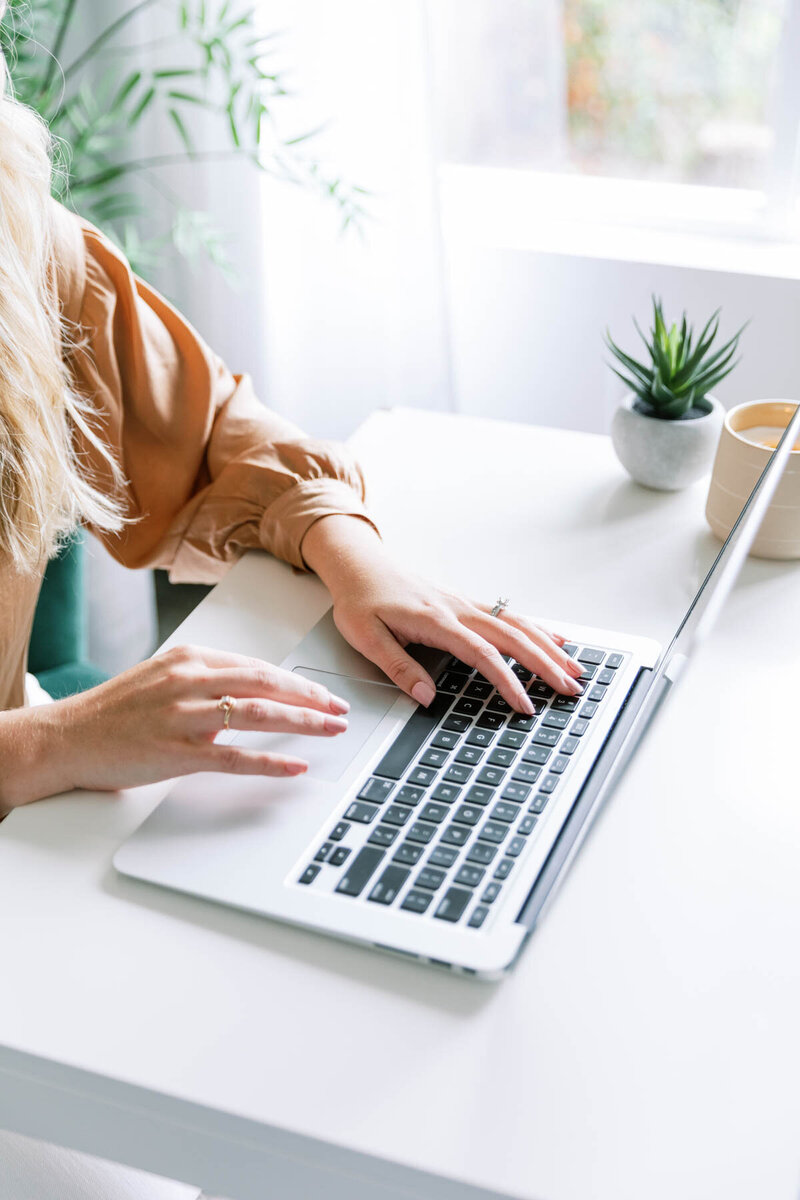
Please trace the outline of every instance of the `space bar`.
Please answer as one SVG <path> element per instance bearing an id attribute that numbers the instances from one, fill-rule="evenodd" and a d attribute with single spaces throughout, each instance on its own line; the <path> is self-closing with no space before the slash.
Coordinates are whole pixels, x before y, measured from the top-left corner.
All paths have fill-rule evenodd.
<path id="1" fill-rule="evenodd" d="M 395 780 L 400 779 L 419 748 L 450 707 L 453 697 L 446 693 L 437 693 L 435 699 L 428 708 L 419 707 L 412 715 L 395 741 L 373 772 L 376 775 Z"/>

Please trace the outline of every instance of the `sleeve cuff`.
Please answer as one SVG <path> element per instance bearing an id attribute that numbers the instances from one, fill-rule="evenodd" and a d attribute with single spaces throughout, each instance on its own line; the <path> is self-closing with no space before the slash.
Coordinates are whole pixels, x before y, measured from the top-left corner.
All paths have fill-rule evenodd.
<path id="1" fill-rule="evenodd" d="M 380 537 L 380 531 L 356 491 L 344 482 L 327 477 L 297 482 L 271 504 L 265 512 L 260 524 L 260 541 L 262 546 L 275 556 L 286 561 L 299 570 L 306 572 L 310 570 L 300 553 L 300 545 L 307 530 L 320 518 L 329 515 L 350 515 L 366 520 Z"/>

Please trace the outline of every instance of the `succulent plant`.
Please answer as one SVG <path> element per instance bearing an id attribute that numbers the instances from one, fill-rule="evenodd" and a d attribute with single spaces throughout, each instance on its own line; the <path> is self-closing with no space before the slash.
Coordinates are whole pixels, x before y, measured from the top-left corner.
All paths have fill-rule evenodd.
<path id="1" fill-rule="evenodd" d="M 730 372 L 739 360 L 733 361 L 744 326 L 721 348 L 712 353 L 712 347 L 718 333 L 720 308 L 712 314 L 695 344 L 693 327 L 688 325 L 685 311 L 679 328 L 675 322 L 668 328 L 664 319 L 661 301 L 653 297 L 654 323 L 648 340 L 634 318 L 634 324 L 646 347 L 650 360 L 649 364 L 638 361 L 621 350 L 613 341 L 607 329 L 605 336 L 607 345 L 626 373 L 609 364 L 614 372 L 637 397 L 634 407 L 645 415 L 667 420 L 676 420 L 690 416 L 699 416 L 711 408 L 704 400 L 712 388 Z"/>

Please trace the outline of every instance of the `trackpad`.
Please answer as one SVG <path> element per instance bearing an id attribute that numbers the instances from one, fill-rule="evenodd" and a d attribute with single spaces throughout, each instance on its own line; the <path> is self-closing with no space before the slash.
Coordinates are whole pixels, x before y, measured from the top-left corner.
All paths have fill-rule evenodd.
<path id="1" fill-rule="evenodd" d="M 347 732 L 330 737 L 317 737 L 292 734 L 239 732 L 233 740 L 244 748 L 262 750 L 301 758 L 309 762 L 309 776 L 329 781 L 338 780 L 402 692 L 393 685 L 365 681 L 334 673 L 299 666 L 292 669 L 307 679 L 319 683 L 350 704 Z"/>

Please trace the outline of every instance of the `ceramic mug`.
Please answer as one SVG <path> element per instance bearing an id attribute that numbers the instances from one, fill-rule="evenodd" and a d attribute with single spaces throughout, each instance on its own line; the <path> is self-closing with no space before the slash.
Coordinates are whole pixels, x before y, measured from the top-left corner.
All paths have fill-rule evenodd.
<path id="1" fill-rule="evenodd" d="M 796 410 L 798 402 L 787 400 L 764 400 L 745 403 L 728 411 L 724 420 L 713 468 L 706 508 L 706 517 L 713 533 L 721 539 L 727 537 L 755 483 L 768 461 L 775 444 Z M 779 559 L 800 559 L 800 441 L 793 449 L 750 552 L 755 557 Z"/>

